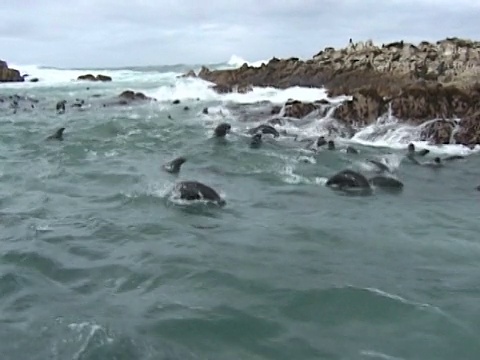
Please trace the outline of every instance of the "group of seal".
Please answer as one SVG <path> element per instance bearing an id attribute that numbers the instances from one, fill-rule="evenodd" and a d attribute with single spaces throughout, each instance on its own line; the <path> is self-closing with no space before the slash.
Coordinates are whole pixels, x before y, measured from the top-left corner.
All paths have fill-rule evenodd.
<path id="1" fill-rule="evenodd" d="M 376 166 L 377 170 L 382 174 L 371 177 L 368 179 L 361 173 L 351 170 L 343 170 L 337 173 L 328 179 L 326 183 L 327 186 L 341 190 L 351 190 L 355 189 L 370 190 L 372 185 L 379 188 L 393 190 L 399 190 L 403 189 L 403 183 L 396 178 L 390 175 L 392 171 L 389 166 L 378 160 L 369 159 L 368 162 Z M 407 148 L 407 153 L 406 158 L 416 165 L 431 167 L 438 167 L 443 166 L 444 161 L 449 161 L 463 159 L 465 157 L 457 155 L 447 157 L 442 160 L 440 157 L 435 157 L 433 161 L 421 162 L 415 157 L 420 156 L 424 156 L 431 152 L 427 149 L 416 151 L 414 144 L 410 143 Z"/>
<path id="2" fill-rule="evenodd" d="M 391 175 L 392 172 L 389 166 L 378 160 L 369 159 L 368 162 L 375 165 L 379 174 L 369 178 L 359 172 L 350 169 L 346 169 L 339 172 L 327 179 L 326 186 L 331 188 L 344 191 L 361 190 L 361 192 L 371 193 L 372 187 L 394 190 L 399 190 L 403 189 L 403 183 Z M 206 200 L 215 203 L 220 206 L 226 205 L 226 201 L 211 187 L 198 181 L 187 180 L 178 182 L 174 185 L 174 190 L 180 195 L 180 199 L 187 200 Z M 417 160 L 416 156 L 424 156 L 430 152 L 426 149 L 416 151 L 414 144 L 409 144 L 406 158 L 416 165 L 431 166 L 442 166 L 444 161 L 462 159 L 465 157 L 459 156 L 450 156 L 442 159 L 436 156 L 432 162 L 421 162 Z M 267 124 L 263 124 L 247 131 L 251 135 L 250 148 L 259 148 L 262 142 L 262 138 L 263 134 L 268 134 L 276 138 L 281 134 L 272 126 Z M 173 174 L 178 175 L 182 166 L 187 160 L 184 156 L 180 156 L 166 163 L 162 166 L 165 171 Z M 231 124 L 223 122 L 216 126 L 213 132 L 213 136 L 217 138 L 225 138 L 227 134 L 231 132 Z M 320 136 L 313 143 L 317 149 L 321 148 L 326 145 L 328 150 L 335 150 L 336 146 L 333 140 L 326 140 L 324 136 Z M 64 126 L 55 131 L 52 135 L 48 136 L 45 140 L 52 140 L 63 141 Z M 346 152 L 350 154 L 359 154 L 358 150 L 348 145 Z M 61 104 L 58 110 L 62 111 L 64 104 Z M 476 189 L 480 192 L 480 185 Z"/>

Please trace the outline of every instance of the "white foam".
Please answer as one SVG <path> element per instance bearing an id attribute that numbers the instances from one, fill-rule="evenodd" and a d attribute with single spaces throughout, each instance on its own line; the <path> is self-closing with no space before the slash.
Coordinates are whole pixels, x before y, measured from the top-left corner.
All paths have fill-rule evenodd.
<path id="1" fill-rule="evenodd" d="M 417 149 L 426 149 L 430 150 L 431 154 L 460 155 L 469 155 L 480 150 L 479 145 L 472 149 L 460 144 L 453 144 L 437 145 L 431 144 L 427 141 L 421 141 L 419 140 L 423 124 L 418 126 L 400 123 L 392 117 L 388 122 L 381 119 L 377 122 L 366 127 L 356 133 L 351 140 L 352 142 L 373 147 L 384 147 L 396 149 L 407 149 L 409 143 L 413 143 Z"/>
<path id="2" fill-rule="evenodd" d="M 261 60 L 253 62 L 250 62 L 246 60 L 241 57 L 234 54 L 230 58 L 227 63 L 230 66 L 236 68 L 241 67 L 246 62 L 248 66 L 255 67 L 261 67 L 263 63 L 264 64 L 268 63 L 268 60 Z"/>
<path id="3" fill-rule="evenodd" d="M 87 82 L 75 80 L 81 75 L 90 74 L 95 75 L 100 74 L 109 76 L 116 82 L 127 82 L 150 83 L 168 80 L 178 75 L 179 73 L 150 71 L 151 72 L 141 71 L 136 71 L 125 69 L 115 69 L 117 70 L 97 68 L 99 69 L 65 69 L 42 67 L 35 65 L 25 65 L 9 64 L 9 67 L 16 69 L 23 75 L 29 74 L 24 83 L 7 83 L 6 85 L 12 87 L 39 87 L 52 86 L 73 85 L 77 84 L 83 88 Z M 92 86 L 98 84 L 106 84 L 99 82 L 88 82 L 88 86 Z M 38 78 L 39 82 L 28 82 L 34 78 Z"/>

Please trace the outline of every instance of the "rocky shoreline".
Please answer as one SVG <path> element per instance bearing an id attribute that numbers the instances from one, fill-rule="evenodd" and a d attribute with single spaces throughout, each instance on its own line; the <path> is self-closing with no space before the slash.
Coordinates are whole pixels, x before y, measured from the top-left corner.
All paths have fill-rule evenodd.
<path id="1" fill-rule="evenodd" d="M 422 138 L 437 144 L 456 143 L 472 146 L 480 142 L 480 42 L 455 38 L 448 38 L 435 43 L 423 42 L 416 45 L 401 41 L 389 44 L 375 45 L 371 41 L 354 43 L 350 41 L 349 45 L 343 49 L 326 48 L 307 61 L 296 58 L 284 59 L 274 58 L 260 67 L 252 67 L 245 64 L 241 68 L 230 70 L 210 70 L 204 66 L 197 75 L 191 72 L 185 76 L 196 76 L 215 84 L 214 89 L 218 92 L 225 93 L 234 91 L 247 93 L 254 86 L 284 88 L 296 86 L 323 87 L 327 89 L 330 96 L 349 95 L 352 99 L 337 106 L 332 114 L 335 119 L 353 128 L 360 128 L 374 122 L 383 114 L 390 110 L 392 115 L 401 121 L 417 125 L 429 120 L 441 119 L 424 128 Z M 296 103 L 297 113 L 303 116 L 318 108 L 318 104 L 301 104 Z"/>

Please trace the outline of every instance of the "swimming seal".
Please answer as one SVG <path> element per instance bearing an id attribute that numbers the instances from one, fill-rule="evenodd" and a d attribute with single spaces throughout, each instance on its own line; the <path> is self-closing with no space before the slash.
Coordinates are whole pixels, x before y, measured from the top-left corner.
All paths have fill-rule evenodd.
<path id="1" fill-rule="evenodd" d="M 351 154 L 358 154 L 359 152 L 359 151 L 351 146 L 348 146 L 346 149 L 346 153 Z"/>
<path id="2" fill-rule="evenodd" d="M 453 156 L 449 156 L 443 159 L 443 161 L 447 161 L 458 160 L 465 159 L 465 157 L 460 155 L 451 155 Z"/>
<path id="3" fill-rule="evenodd" d="M 443 166 L 442 159 L 441 161 L 440 157 L 435 157 L 433 162 L 425 162 L 420 164 L 420 165 L 430 167 L 436 168 L 441 167 Z"/>
<path id="4" fill-rule="evenodd" d="M 380 172 L 391 172 L 390 168 L 385 164 L 380 161 L 370 159 L 367 161 L 373 164 L 377 167 Z"/>
<path id="5" fill-rule="evenodd" d="M 394 189 L 399 190 L 403 188 L 403 183 L 397 179 L 393 178 L 394 177 L 382 176 L 376 176 L 369 179 L 369 182 L 373 185 L 380 188 L 390 189 Z"/>
<path id="6" fill-rule="evenodd" d="M 186 158 L 184 157 L 179 157 L 163 165 L 163 169 L 168 172 L 174 174 L 178 174 L 182 165 L 182 164 L 186 162 Z"/>
<path id="7" fill-rule="evenodd" d="M 58 102 L 57 101 L 56 107 L 56 111 L 58 111 L 60 113 L 64 113 L 65 111 L 65 105 L 67 102 L 66 100 L 62 100 Z"/>
<path id="8" fill-rule="evenodd" d="M 327 180 L 326 185 L 330 187 L 335 187 L 341 189 L 355 188 L 366 189 L 370 189 L 370 184 L 366 177 L 359 173 L 352 170 L 347 169 L 339 172 L 331 177 Z"/>
<path id="9" fill-rule="evenodd" d="M 327 144 L 328 148 L 328 150 L 335 150 L 335 144 L 333 140 L 329 140 Z"/>
<path id="10" fill-rule="evenodd" d="M 179 192 L 181 199 L 186 200 L 207 200 L 216 203 L 221 206 L 224 206 L 226 203 L 215 190 L 208 186 L 204 184 L 197 181 L 183 181 L 175 184 L 175 190 Z"/>
<path id="11" fill-rule="evenodd" d="M 63 141 L 63 133 L 65 129 L 65 127 L 61 127 L 63 128 L 59 128 L 55 133 L 51 135 L 46 138 L 48 140 L 56 140 Z"/>
<path id="12" fill-rule="evenodd" d="M 408 146 L 408 154 L 422 156 L 424 156 L 430 152 L 428 149 L 423 149 L 419 151 L 416 151 L 415 149 L 415 145 L 412 143 L 411 142 Z"/>
<path id="13" fill-rule="evenodd" d="M 229 133 L 231 129 L 231 125 L 228 123 L 221 123 L 214 129 L 214 133 L 216 137 L 225 137 L 227 133 Z"/>
<path id="14" fill-rule="evenodd" d="M 257 133 L 253 135 L 251 139 L 250 146 L 252 148 L 259 148 L 262 142 L 262 135 L 261 133 Z"/>
<path id="15" fill-rule="evenodd" d="M 249 134 L 253 134 L 259 132 L 265 134 L 270 134 L 274 136 L 275 138 L 280 136 L 279 132 L 272 126 L 267 124 L 263 124 L 249 130 Z"/>
<path id="16" fill-rule="evenodd" d="M 326 141 L 324 136 L 320 136 L 317 140 L 316 143 L 317 147 L 320 147 L 326 144 L 328 142 Z"/>

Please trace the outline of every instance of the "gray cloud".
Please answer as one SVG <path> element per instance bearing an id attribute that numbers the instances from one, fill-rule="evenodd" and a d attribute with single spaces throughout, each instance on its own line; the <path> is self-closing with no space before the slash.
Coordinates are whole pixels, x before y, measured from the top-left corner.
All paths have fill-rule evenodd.
<path id="1" fill-rule="evenodd" d="M 326 46 L 345 46 L 350 38 L 357 40 L 372 39 L 379 43 L 403 39 L 407 41 L 436 40 L 450 36 L 473 38 L 479 34 L 480 0 L 445 1 L 441 0 L 260 0 L 244 0 L 240 1 L 218 0 L 201 1 L 195 0 L 79 0 L 72 2 L 61 0 L 3 1 L 0 16 L 0 42 L 2 46 L 0 57 L 12 63 L 23 64 L 38 64 L 65 67 L 94 67 L 188 63 L 212 63 L 226 61 L 233 53 L 252 61 L 262 59 L 291 56 L 310 57 Z"/>

